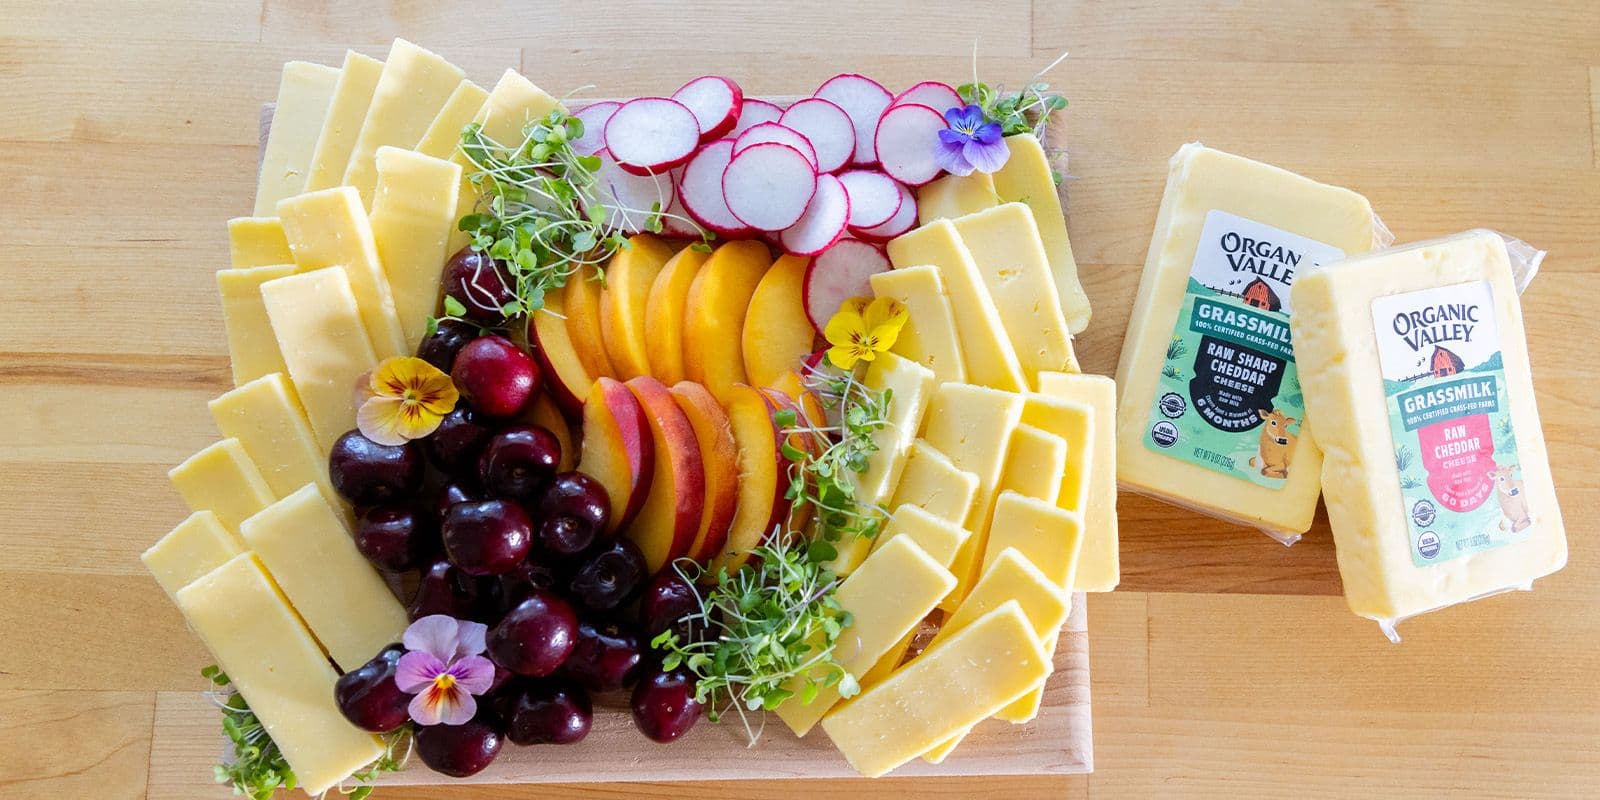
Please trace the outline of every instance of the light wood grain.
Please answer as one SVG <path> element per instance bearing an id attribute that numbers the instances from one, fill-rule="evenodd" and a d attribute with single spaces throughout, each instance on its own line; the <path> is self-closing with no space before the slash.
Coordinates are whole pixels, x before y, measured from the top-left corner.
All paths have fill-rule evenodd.
<path id="1" fill-rule="evenodd" d="M 0 383 L 14 420 L 0 440 L 0 797 L 221 797 L 204 766 L 218 755 L 209 745 L 173 752 L 151 734 L 158 720 L 194 710 L 205 653 L 137 561 L 137 553 L 184 515 L 163 474 L 178 457 L 215 437 L 203 402 L 229 383 L 212 271 L 227 263 L 223 221 L 250 208 L 257 148 L 255 107 L 272 98 L 283 59 L 330 60 L 347 46 L 378 55 L 400 34 L 461 62 L 481 84 L 511 65 L 558 95 L 592 84 L 583 95 L 661 93 L 700 73 L 730 74 L 755 95 L 805 92 L 839 70 L 862 70 L 898 88 L 920 79 L 967 80 L 975 41 L 984 78 L 1016 85 L 1067 49 L 1073 53 L 1049 79 L 1073 101 L 1062 122 L 1071 153 L 1068 222 L 1096 317 L 1077 345 L 1089 371 L 1113 371 L 1170 155 L 1183 141 L 1202 140 L 1364 192 L 1402 241 L 1489 225 L 1550 249 L 1550 259 L 1523 299 L 1540 407 L 1572 545 L 1571 565 L 1530 592 L 1499 597 L 1404 623 L 1399 647 L 1345 610 L 1325 522 L 1294 548 L 1139 497 L 1122 497 L 1123 590 L 1088 600 L 1096 771 L 1091 777 L 981 778 L 390 788 L 379 799 L 570 797 L 1201 798 L 1586 798 L 1600 795 L 1600 622 L 1600 558 L 1594 521 L 1600 514 L 1600 429 L 1593 406 L 1600 364 L 1585 355 L 1600 326 L 1600 15 L 1589 0 L 1322 3 L 1309 0 L 829 4 L 623 2 L 570 4 L 288 1 L 60 4 L 0 2 L 0 308 Z"/>

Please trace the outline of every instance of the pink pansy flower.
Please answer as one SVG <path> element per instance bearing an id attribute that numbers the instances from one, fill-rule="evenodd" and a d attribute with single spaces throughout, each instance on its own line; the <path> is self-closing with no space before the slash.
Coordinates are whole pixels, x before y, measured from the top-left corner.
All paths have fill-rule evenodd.
<path id="1" fill-rule="evenodd" d="M 417 620 L 404 632 L 403 643 L 408 651 L 402 656 L 397 666 L 395 682 L 402 691 L 416 694 L 409 707 L 410 718 L 419 725 L 462 725 L 471 720 L 477 711 L 475 696 L 488 692 L 493 684 L 495 669 L 491 661 L 481 655 L 486 649 L 486 625 L 457 619 L 444 615 L 430 615 Z"/>

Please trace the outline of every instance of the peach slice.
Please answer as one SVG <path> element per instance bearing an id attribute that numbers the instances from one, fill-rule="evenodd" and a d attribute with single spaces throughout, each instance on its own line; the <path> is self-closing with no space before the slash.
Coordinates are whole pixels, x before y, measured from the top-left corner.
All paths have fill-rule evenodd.
<path id="1" fill-rule="evenodd" d="M 654 375 L 666 383 L 675 384 L 684 380 L 686 375 L 684 359 L 683 339 L 688 294 L 694 279 L 710 256 L 710 252 L 691 246 L 681 250 L 670 259 L 658 274 L 651 288 L 646 302 L 645 327 L 648 334 L 645 340 L 647 360 Z"/>
<path id="2" fill-rule="evenodd" d="M 699 384 L 685 381 L 672 386 L 670 390 L 693 427 L 699 444 L 705 473 L 705 503 L 699 526 L 688 556 L 703 564 L 707 562 L 719 552 L 724 545 L 737 508 L 739 484 L 738 450 L 726 412 L 711 393 Z"/>
<path id="3" fill-rule="evenodd" d="M 803 389 L 798 374 L 792 373 L 792 381 L 781 378 L 779 383 L 797 390 L 792 393 L 784 388 L 772 387 L 761 390 L 775 412 L 781 409 L 795 412 L 798 426 L 826 426 L 826 417 L 819 399 L 812 393 Z M 812 520 L 814 508 L 808 503 L 793 503 L 788 518 L 788 528 L 792 530 L 805 530 Z M 823 447 L 815 436 L 796 432 L 786 436 L 789 445 L 796 449 L 817 455 Z M 786 488 L 791 477 L 790 462 L 786 462 L 783 482 Z"/>
<path id="4" fill-rule="evenodd" d="M 601 483 L 609 495 L 613 512 L 606 530 L 614 531 L 629 524 L 641 511 L 650 492 L 657 457 L 655 443 L 643 405 L 625 385 L 613 379 L 601 377 L 595 383 L 583 411 L 582 447 L 579 468 Z"/>
<path id="5" fill-rule="evenodd" d="M 529 335 L 535 347 L 530 348 L 538 362 L 551 390 L 561 407 L 571 413 L 577 413 L 583 406 L 597 376 L 588 372 L 578 355 L 566 324 L 564 304 L 564 288 L 546 293 L 544 309 L 531 314 Z"/>
<path id="6" fill-rule="evenodd" d="M 603 287 L 597 266 L 586 265 L 567 278 L 564 290 L 564 305 L 567 328 L 577 355 L 588 373 L 596 377 L 614 377 L 618 375 L 605 348 L 601 326 L 600 300 Z"/>
<path id="7" fill-rule="evenodd" d="M 624 534 L 640 547 L 651 573 L 657 572 L 674 560 L 689 554 L 700 526 L 705 504 L 706 477 L 699 443 L 693 425 L 668 388 L 654 377 L 642 376 L 628 380 L 625 384 L 644 408 L 656 454 L 649 495 L 632 524 L 624 528 Z"/>
<path id="8" fill-rule="evenodd" d="M 767 246 L 761 241 L 732 241 L 719 246 L 696 276 L 688 294 L 683 349 L 688 379 L 703 384 L 721 400 L 725 401 L 734 385 L 747 380 L 742 352 L 741 337 L 751 297 L 772 262 Z"/>
<path id="9" fill-rule="evenodd" d="M 725 544 L 710 566 L 713 575 L 724 568 L 732 574 L 750 560 L 750 551 L 783 525 L 789 515 L 791 503 L 786 497 L 790 463 L 783 455 L 780 443 L 780 428 L 773 419 L 774 405 L 762 391 L 739 383 L 732 387 L 723 402 L 738 449 L 739 495 L 736 513 Z"/>
<path id="10" fill-rule="evenodd" d="M 807 315 L 803 298 L 803 283 L 811 259 L 786 254 L 775 261 L 757 286 L 748 306 L 742 336 L 742 353 L 748 381 L 753 385 L 771 386 L 783 372 L 795 369 L 813 349 L 815 333 Z"/>
<path id="11" fill-rule="evenodd" d="M 558 466 L 558 471 L 569 471 L 575 467 L 578 455 L 571 425 L 555 400 L 549 394 L 540 394 L 523 411 L 521 421 L 549 429 L 557 438 L 561 447 L 561 456 Z"/>
<path id="12" fill-rule="evenodd" d="M 625 379 L 652 374 L 646 351 L 646 309 L 648 297 L 654 281 L 674 252 L 667 244 L 653 236 L 641 234 L 629 238 L 627 247 L 619 250 L 612 256 L 605 270 L 606 279 L 600 300 L 600 318 L 603 343 L 618 378 Z"/>
<path id="13" fill-rule="evenodd" d="M 799 401 L 800 407 L 804 409 L 804 416 L 811 424 L 819 427 L 826 425 L 826 412 L 820 397 L 813 391 L 806 387 L 800 374 L 796 371 L 791 370 L 784 373 L 771 383 L 769 387 L 783 393 L 790 398 Z"/>

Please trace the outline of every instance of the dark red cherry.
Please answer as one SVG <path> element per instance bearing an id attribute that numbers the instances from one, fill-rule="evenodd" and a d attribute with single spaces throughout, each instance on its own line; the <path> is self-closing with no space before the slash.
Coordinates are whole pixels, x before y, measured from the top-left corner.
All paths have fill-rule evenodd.
<path id="1" fill-rule="evenodd" d="M 516 298 L 509 288 L 510 277 L 506 267 L 483 254 L 475 251 L 469 246 L 456 253 L 445 265 L 441 278 L 441 288 L 445 296 L 455 299 L 465 308 L 465 318 L 488 325 L 497 325 L 505 320 L 502 308 Z"/>
<path id="2" fill-rule="evenodd" d="M 485 445 L 493 434 L 493 428 L 465 403 L 460 403 L 452 412 L 444 417 L 435 432 L 423 440 L 423 447 L 430 460 L 451 478 L 471 477 Z"/>
<path id="3" fill-rule="evenodd" d="M 511 703 L 506 736 L 514 743 L 520 745 L 575 743 L 585 738 L 590 729 L 592 721 L 592 707 L 587 691 L 572 682 L 556 678 L 527 681 L 522 693 Z"/>
<path id="4" fill-rule="evenodd" d="M 407 502 L 421 483 L 425 467 L 414 442 L 396 446 L 376 444 L 357 431 L 353 430 L 341 436 L 333 445 L 329 458 L 329 473 L 334 490 L 355 506 L 373 506 Z"/>
<path id="5" fill-rule="evenodd" d="M 371 563 L 383 570 L 398 572 L 414 569 L 430 554 L 432 541 L 436 536 L 435 526 L 411 508 L 384 507 L 371 509 L 361 516 L 356 536 L 357 547 Z"/>
<path id="6" fill-rule="evenodd" d="M 501 430 L 490 438 L 480 457 L 478 473 L 483 486 L 491 495 L 512 499 L 525 500 L 537 495 L 554 475 L 561 458 L 561 444 L 555 435 L 543 427 L 518 425 Z"/>
<path id="7" fill-rule="evenodd" d="M 394 680 L 397 664 L 405 649 L 394 643 L 366 663 L 340 677 L 335 686 L 335 698 L 340 711 L 351 723 L 364 730 L 376 733 L 384 733 L 398 729 L 409 721 L 409 705 L 413 696 L 399 690 Z"/>
<path id="8" fill-rule="evenodd" d="M 516 416 L 539 390 L 542 376 L 537 365 L 529 355 L 507 338 L 495 334 L 478 338 L 464 347 L 457 356 L 451 375 L 458 390 L 476 410 L 491 417 L 508 418 Z"/>
<path id="9" fill-rule="evenodd" d="M 652 740 L 665 743 L 675 740 L 691 729 L 702 713 L 702 705 L 694 700 L 695 682 L 692 676 L 681 669 L 669 672 L 655 672 L 648 675 L 635 686 L 631 699 L 631 708 L 634 721 L 639 730 Z"/>
<path id="10" fill-rule="evenodd" d="M 691 642 L 694 625 L 684 619 L 702 612 L 700 599 L 692 586 L 676 573 L 668 571 L 657 575 L 647 586 L 641 598 L 639 616 L 644 632 L 644 641 L 648 644 L 652 642 L 662 633 L 670 629 L 677 633 L 679 644 Z"/>
<path id="11" fill-rule="evenodd" d="M 417 728 L 414 741 L 417 754 L 424 764 L 435 771 L 451 777 L 462 778 L 479 773 L 493 762 L 502 749 L 503 739 L 487 719 L 476 718 L 463 725 L 455 726 L 441 724 Z"/>
<path id="12" fill-rule="evenodd" d="M 418 350 L 418 356 L 440 370 L 448 374 L 451 370 L 456 356 L 462 347 L 480 335 L 478 328 L 460 320 L 447 319 L 440 321 L 436 331 L 423 339 Z"/>
<path id="13" fill-rule="evenodd" d="M 531 521 L 521 506 L 501 499 L 460 503 L 452 506 L 442 524 L 442 537 L 449 560 L 464 573 L 475 576 L 496 575 L 512 571 L 527 557 L 532 545 Z"/>
<path id="14" fill-rule="evenodd" d="M 595 623 L 586 621 L 579 624 L 576 645 L 563 666 L 563 672 L 592 692 L 612 691 L 630 686 L 637 679 L 642 659 L 640 638 L 630 630 L 615 622 Z"/>
<path id="15" fill-rule="evenodd" d="M 486 499 L 481 492 L 471 485 L 460 481 L 453 481 L 441 487 L 435 499 L 434 510 L 440 523 L 447 516 L 450 509 L 454 504 Z"/>
<path id="16" fill-rule="evenodd" d="M 572 607 L 564 600 L 553 593 L 536 590 L 526 599 L 506 613 L 505 617 L 488 632 L 488 652 L 494 662 L 520 675 L 534 677 L 548 676 L 557 670 L 568 657 L 576 643 L 577 619 Z"/>
<path id="17" fill-rule="evenodd" d="M 607 544 L 578 568 L 569 585 L 571 595 L 588 609 L 605 612 L 618 608 L 636 596 L 648 574 L 648 566 L 641 552 L 632 541 L 619 539 Z"/>

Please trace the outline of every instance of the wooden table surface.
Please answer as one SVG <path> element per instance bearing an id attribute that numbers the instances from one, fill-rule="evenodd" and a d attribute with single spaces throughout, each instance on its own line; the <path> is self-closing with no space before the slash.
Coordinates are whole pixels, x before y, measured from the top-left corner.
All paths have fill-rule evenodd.
<path id="1" fill-rule="evenodd" d="M 1402 242 L 1489 226 L 1550 249 L 1550 258 L 1523 300 L 1541 409 L 1571 543 L 1571 564 L 1530 593 L 1502 596 L 1408 622 L 1398 647 L 1345 609 L 1325 523 L 1294 548 L 1137 497 L 1122 497 L 1123 587 L 1089 601 L 1097 772 L 1068 779 L 1014 778 L 384 790 L 383 798 L 674 797 L 751 798 L 938 797 L 1593 797 L 1600 793 L 1600 482 L 1594 346 L 1600 330 L 1600 15 L 1592 0 L 1329 3 L 1301 0 L 1048 3 L 1044 0 L 872 3 L 597 2 L 316 2 L 293 0 L 83 4 L 0 0 L 0 389 L 11 422 L 0 434 L 0 798 L 164 797 L 162 775 L 203 766 L 169 763 L 151 747 L 155 721 L 197 689 L 207 656 L 135 556 L 185 514 L 164 471 L 216 437 L 203 404 L 230 384 L 212 271 L 227 264 L 223 220 L 249 212 L 256 161 L 256 109 L 273 95 L 285 59 L 336 60 L 347 45 L 378 56 L 400 35 L 448 55 L 482 83 L 512 65 L 555 94 L 592 84 L 601 95 L 660 93 L 699 73 L 726 73 L 754 94 L 804 93 L 836 71 L 865 71 L 892 86 L 969 77 L 974 39 L 985 79 L 1015 84 L 1069 49 L 1053 81 L 1069 97 L 1070 229 L 1096 314 L 1079 347 L 1086 371 L 1113 372 L 1171 152 L 1196 139 L 1364 192 Z"/>

